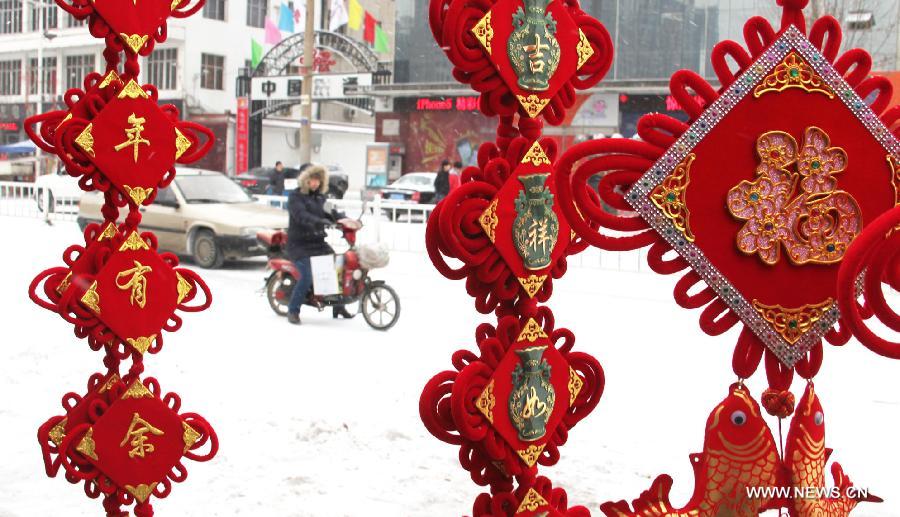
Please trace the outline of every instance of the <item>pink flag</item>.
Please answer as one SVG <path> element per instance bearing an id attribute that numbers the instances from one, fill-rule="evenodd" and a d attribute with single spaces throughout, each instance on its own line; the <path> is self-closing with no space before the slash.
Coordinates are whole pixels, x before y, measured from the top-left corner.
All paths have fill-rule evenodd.
<path id="1" fill-rule="evenodd" d="M 282 35 L 276 24 L 268 17 L 266 17 L 265 22 L 265 43 L 267 44 L 276 45 L 282 41 Z"/>

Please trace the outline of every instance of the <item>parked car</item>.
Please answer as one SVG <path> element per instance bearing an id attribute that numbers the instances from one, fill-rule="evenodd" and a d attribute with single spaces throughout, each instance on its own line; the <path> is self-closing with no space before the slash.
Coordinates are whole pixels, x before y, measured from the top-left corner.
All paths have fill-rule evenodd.
<path id="1" fill-rule="evenodd" d="M 82 192 L 76 178 L 68 175 L 64 168 L 60 168 L 55 172 L 38 176 L 35 180 L 34 198 L 40 211 L 46 210 L 51 213 L 58 212 L 76 212 L 78 208 L 78 202 Z"/>
<path id="2" fill-rule="evenodd" d="M 429 172 L 414 172 L 405 174 L 381 190 L 381 197 L 384 202 L 395 204 L 431 204 L 435 199 L 434 180 L 438 174 Z M 392 207 L 382 209 L 383 213 L 392 221 L 402 215 L 410 216 L 410 211 Z"/>
<path id="3" fill-rule="evenodd" d="M 176 178 L 170 186 L 160 190 L 153 205 L 141 208 L 143 215 L 141 228 L 153 231 L 158 237 L 160 249 L 192 257 L 199 266 L 206 268 L 220 267 L 225 260 L 265 255 L 267 250 L 259 244 L 256 236 L 259 231 L 267 229 L 280 230 L 288 227 L 288 216 L 285 210 L 257 203 L 247 192 L 231 179 L 217 172 L 194 169 L 178 169 Z M 89 223 L 101 221 L 102 195 L 95 193 L 82 196 L 77 220 L 82 229 Z"/>
<path id="4" fill-rule="evenodd" d="M 257 167 L 245 173 L 238 175 L 235 179 L 245 188 L 254 195 L 265 195 L 275 172 L 274 167 Z M 329 188 L 328 197 L 336 199 L 342 199 L 348 189 L 349 183 L 348 175 L 340 167 L 327 165 L 329 176 Z M 287 195 L 298 186 L 297 179 L 302 167 L 293 168 L 285 167 L 283 171 L 285 178 L 285 190 L 283 194 Z"/>

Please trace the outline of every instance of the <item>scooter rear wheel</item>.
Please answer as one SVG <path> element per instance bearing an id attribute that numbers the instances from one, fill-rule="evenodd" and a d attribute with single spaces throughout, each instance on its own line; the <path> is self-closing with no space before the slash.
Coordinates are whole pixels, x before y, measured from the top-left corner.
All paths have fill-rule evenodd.
<path id="1" fill-rule="evenodd" d="M 267 281 L 266 286 L 266 293 L 269 304 L 275 313 L 281 316 L 286 316 L 288 312 L 288 305 L 291 294 L 296 283 L 291 275 L 281 272 L 276 272 L 271 275 Z"/>
<path id="2" fill-rule="evenodd" d="M 377 284 L 368 287 L 364 293 L 360 303 L 360 309 L 365 320 L 373 329 L 386 331 L 395 325 L 400 315 L 400 304 L 398 295 L 392 288 L 384 284 Z"/>

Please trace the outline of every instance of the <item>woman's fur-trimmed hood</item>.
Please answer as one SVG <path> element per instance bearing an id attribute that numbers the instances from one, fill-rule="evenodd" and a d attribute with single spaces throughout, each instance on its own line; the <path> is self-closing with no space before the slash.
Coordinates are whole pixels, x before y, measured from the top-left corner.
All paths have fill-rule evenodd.
<path id="1" fill-rule="evenodd" d="M 315 166 L 310 166 L 303 170 L 298 179 L 299 189 L 304 194 L 310 194 L 309 181 L 311 177 L 319 177 L 321 184 L 318 192 L 324 195 L 328 192 L 329 186 L 328 172 L 325 167 L 314 165 Z"/>

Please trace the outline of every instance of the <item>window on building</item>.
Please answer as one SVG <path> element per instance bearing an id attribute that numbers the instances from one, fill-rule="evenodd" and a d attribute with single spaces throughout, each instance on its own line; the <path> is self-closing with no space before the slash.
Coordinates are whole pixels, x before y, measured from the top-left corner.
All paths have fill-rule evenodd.
<path id="1" fill-rule="evenodd" d="M 45 94 L 55 95 L 57 90 L 57 59 L 54 57 L 43 57 L 43 66 L 41 72 L 42 76 L 42 93 Z M 30 58 L 28 69 L 28 82 L 29 94 L 34 95 L 38 94 L 38 86 L 37 82 L 38 70 L 38 62 L 37 58 Z"/>
<path id="2" fill-rule="evenodd" d="M 82 27 L 86 25 L 86 20 L 79 20 L 71 16 L 65 16 L 66 22 L 66 27 L 69 28 Z"/>
<path id="3" fill-rule="evenodd" d="M 84 77 L 94 71 L 95 65 L 95 56 L 92 54 L 76 55 L 66 57 L 65 76 L 66 74 L 66 88 L 82 88 Z"/>
<path id="4" fill-rule="evenodd" d="M 265 25 L 266 12 L 268 7 L 268 0 L 248 0 L 247 5 L 247 23 L 249 26 L 263 28 Z"/>
<path id="5" fill-rule="evenodd" d="M 203 8 L 203 17 L 210 19 L 225 21 L 226 0 L 207 0 Z"/>
<path id="6" fill-rule="evenodd" d="M 0 34 L 10 34 L 22 32 L 22 0 L 0 0 Z"/>
<path id="7" fill-rule="evenodd" d="M 6 61 L 0 61 L 0 95 L 21 95 L 21 68 L 22 64 L 21 60 L 10 60 Z"/>
<path id="8" fill-rule="evenodd" d="M 158 49 L 148 56 L 146 64 L 149 82 L 155 85 L 161 90 L 177 90 L 178 50 L 174 48 Z"/>
<path id="9" fill-rule="evenodd" d="M 31 10 L 31 31 L 39 31 L 41 27 L 41 20 L 43 20 L 43 29 L 46 30 L 58 28 L 58 9 L 54 0 L 34 0 Z"/>
<path id="10" fill-rule="evenodd" d="M 201 88 L 216 90 L 224 90 L 224 56 L 213 55 L 205 53 L 201 55 Z"/>

